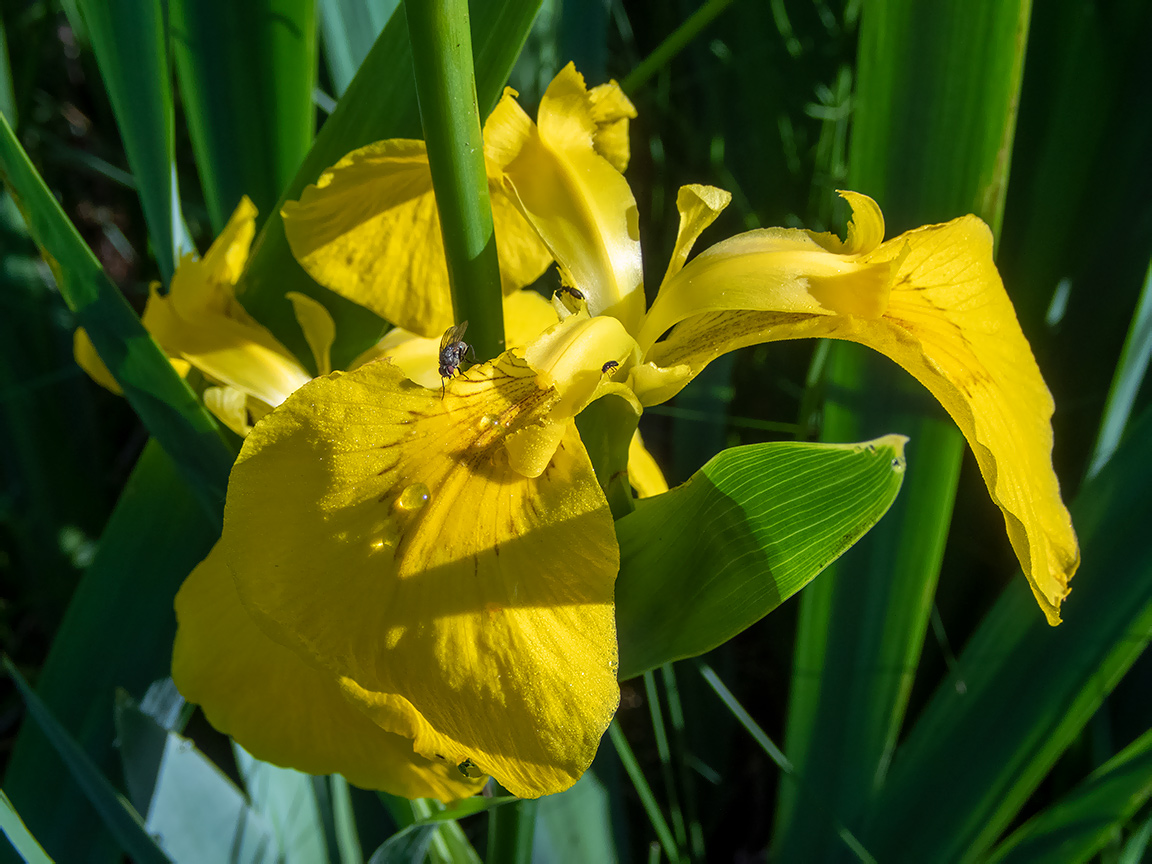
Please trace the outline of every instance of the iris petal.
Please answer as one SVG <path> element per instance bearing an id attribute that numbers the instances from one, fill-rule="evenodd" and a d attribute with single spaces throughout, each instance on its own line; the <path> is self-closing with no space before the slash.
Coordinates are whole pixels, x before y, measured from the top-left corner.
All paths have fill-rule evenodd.
<path id="1" fill-rule="evenodd" d="M 187 579 L 176 597 L 178 627 L 173 656 L 173 678 L 184 697 L 201 706 L 212 725 L 231 736 L 257 758 L 315 774 L 340 773 L 356 785 L 410 797 L 432 797 L 447 801 L 478 793 L 482 782 L 463 777 L 455 767 L 423 758 L 414 752 L 411 739 L 383 730 L 344 697 L 335 676 L 309 665 L 289 649 L 269 639 L 246 614 L 217 545 Z"/>
<path id="2" fill-rule="evenodd" d="M 1053 404 L 992 260 L 991 231 L 979 220 L 971 216 L 905 233 L 858 259 L 862 269 L 861 293 L 875 292 L 868 268 L 891 268 L 890 289 L 882 316 L 872 317 L 804 309 L 802 303 L 781 303 L 781 310 L 708 312 L 685 321 L 645 357 L 655 367 L 689 366 L 695 374 L 715 356 L 745 345 L 796 338 L 823 337 L 860 342 L 890 357 L 917 378 L 944 406 L 969 441 L 992 497 L 1003 512 L 1010 540 L 1040 606 L 1052 624 L 1059 623 L 1059 608 L 1080 560 L 1077 542 L 1051 462 Z M 775 273 L 763 274 L 766 295 L 776 290 L 781 278 Z M 711 290 L 723 291 L 724 283 L 714 283 Z"/>
<path id="3" fill-rule="evenodd" d="M 588 765 L 617 704 L 615 629 L 612 602 L 618 555 L 610 512 L 575 430 L 569 427 L 539 478 L 525 478 L 511 467 L 503 443 L 507 436 L 544 421 L 556 398 L 527 364 L 510 353 L 450 380 L 445 396 L 410 383 L 386 360 L 308 383 L 250 433 L 231 477 L 222 544 L 245 606 L 265 630 L 388 707 L 377 723 L 418 735 L 417 751 L 458 765 L 467 760 L 523 797 L 558 791 L 574 782 Z"/>

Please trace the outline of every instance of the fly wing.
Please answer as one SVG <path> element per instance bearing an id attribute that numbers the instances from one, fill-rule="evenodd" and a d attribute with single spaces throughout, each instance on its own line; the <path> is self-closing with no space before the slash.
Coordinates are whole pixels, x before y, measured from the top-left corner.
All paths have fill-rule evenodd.
<path id="1" fill-rule="evenodd" d="M 468 321 L 466 320 L 458 324 L 447 329 L 440 340 L 439 350 L 441 354 L 451 345 L 462 340 L 462 338 L 468 326 Z"/>

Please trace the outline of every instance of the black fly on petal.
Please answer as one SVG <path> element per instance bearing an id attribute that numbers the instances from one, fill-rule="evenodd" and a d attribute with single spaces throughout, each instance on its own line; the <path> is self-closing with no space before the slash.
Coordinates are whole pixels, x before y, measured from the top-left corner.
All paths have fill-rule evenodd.
<path id="1" fill-rule="evenodd" d="M 602 369 L 602 374 L 607 374 L 613 372 L 618 368 L 620 364 L 617 361 L 611 360 L 603 364 Z"/>
<path id="2" fill-rule="evenodd" d="M 451 327 L 445 332 L 441 339 L 439 349 L 439 372 L 442 378 L 442 400 L 444 396 L 445 381 L 453 377 L 464 360 L 467 353 L 472 351 L 474 358 L 475 353 L 470 345 L 464 342 L 462 338 L 468 326 L 468 321 L 467 320 Z"/>

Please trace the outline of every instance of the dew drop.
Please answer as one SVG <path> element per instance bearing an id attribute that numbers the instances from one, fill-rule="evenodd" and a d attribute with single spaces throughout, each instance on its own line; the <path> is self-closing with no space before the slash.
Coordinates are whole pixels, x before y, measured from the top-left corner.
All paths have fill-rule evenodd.
<path id="1" fill-rule="evenodd" d="M 479 428 L 483 431 L 499 431 L 504 428 L 498 416 L 489 414 L 485 414 L 478 420 Z"/>
<path id="2" fill-rule="evenodd" d="M 397 498 L 394 504 L 395 510 L 401 513 L 410 514 L 417 512 L 429 502 L 431 496 L 428 487 L 422 483 L 416 483 L 406 487 Z"/>

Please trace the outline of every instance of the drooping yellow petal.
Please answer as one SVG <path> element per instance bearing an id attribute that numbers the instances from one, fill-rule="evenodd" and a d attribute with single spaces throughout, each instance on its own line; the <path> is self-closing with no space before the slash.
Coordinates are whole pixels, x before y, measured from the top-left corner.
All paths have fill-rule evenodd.
<path id="1" fill-rule="evenodd" d="M 391 729 L 423 730 L 415 746 L 422 755 L 459 765 L 467 760 L 521 796 L 547 794 L 569 786 L 586 768 L 617 705 L 615 628 L 612 601 L 618 554 L 608 506 L 574 428 L 570 427 L 539 478 L 523 478 L 508 465 L 504 437 L 545 419 L 556 397 L 538 385 L 536 372 L 512 353 L 470 369 L 448 383 L 446 396 L 414 385 L 386 360 L 310 382 L 250 433 L 232 474 L 221 544 L 245 605 L 263 629 L 369 693 L 385 697 L 397 712 L 376 720 Z"/>
<path id="2" fill-rule="evenodd" d="M 424 142 L 398 139 L 375 143 L 351 152 L 304 191 L 299 201 L 286 203 L 282 211 L 286 234 L 295 258 L 318 283 L 376 312 L 398 326 L 422 336 L 436 338 L 453 323 L 451 298 L 438 215 Z M 498 180 L 490 184 L 495 233 L 504 293 L 509 293 L 534 281 L 552 260 L 529 224 L 506 196 Z M 490 165 L 490 171 L 498 178 L 500 169 Z"/>
<path id="3" fill-rule="evenodd" d="M 993 499 L 1003 511 L 1010 540 L 1037 599 L 1051 623 L 1059 623 L 1059 608 L 1080 560 L 1077 541 L 1051 464 L 1053 403 L 992 260 L 991 231 L 971 215 L 942 225 L 929 226 L 901 235 L 861 258 L 862 266 L 892 268 L 891 291 L 881 317 L 805 311 L 800 303 L 786 303 L 781 311 L 711 312 L 683 322 L 644 358 L 661 368 L 685 364 L 697 372 L 716 355 L 746 345 L 785 339 L 824 337 L 856 341 L 889 356 L 924 384 L 950 413 L 971 446 Z M 763 275 L 766 293 L 775 291 L 780 280 L 774 273 Z M 862 294 L 875 291 L 865 272 Z"/>
<path id="4" fill-rule="evenodd" d="M 633 435 L 629 448 L 628 467 L 629 482 L 641 498 L 651 497 L 669 491 L 669 487 L 663 473 L 650 452 L 644 444 L 638 429 Z"/>
<path id="5" fill-rule="evenodd" d="M 160 296 L 154 283 L 143 317 L 144 325 L 167 353 L 185 359 L 211 379 L 250 394 L 274 407 L 311 377 L 287 350 L 263 327 L 254 323 L 244 323 L 221 313 L 201 313 L 192 318 L 180 317 L 175 281 L 169 296 Z"/>
<path id="6" fill-rule="evenodd" d="M 93 381 L 116 395 L 123 395 L 123 390 L 100 357 L 84 328 L 76 328 L 73 339 L 73 355 L 76 362 L 88 375 Z"/>
<path id="7" fill-rule="evenodd" d="M 644 308 L 643 279 L 635 199 L 622 174 L 596 148 L 597 125 L 593 100 L 579 74 L 571 63 L 557 75 L 542 98 L 536 127 L 531 124 L 506 93 L 502 106 L 493 114 L 493 126 L 499 118 L 498 141 L 502 158 L 508 161 L 503 174 L 524 214 L 528 217 L 560 266 L 564 280 L 584 293 L 591 314 L 616 316 L 630 331 L 638 324 Z"/>
<path id="8" fill-rule="evenodd" d="M 244 610 L 217 546 L 187 579 L 175 599 L 178 627 L 173 653 L 172 676 L 184 698 L 201 706 L 213 726 L 229 735 L 257 758 L 314 774 L 340 773 L 356 785 L 407 797 L 432 797 L 447 801 L 478 793 L 483 781 L 466 778 L 455 767 L 421 757 L 414 752 L 411 739 L 384 730 L 344 698 L 335 676 L 309 665 L 289 649 L 271 640 L 255 625 Z"/>

